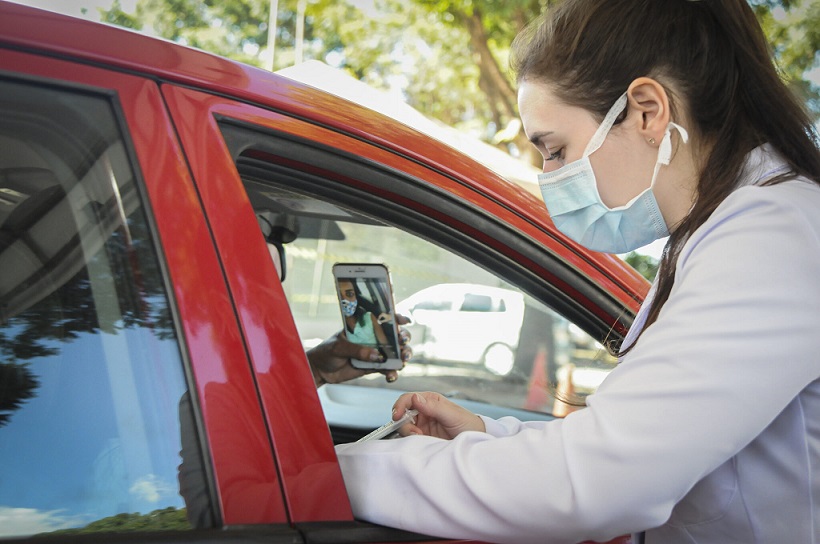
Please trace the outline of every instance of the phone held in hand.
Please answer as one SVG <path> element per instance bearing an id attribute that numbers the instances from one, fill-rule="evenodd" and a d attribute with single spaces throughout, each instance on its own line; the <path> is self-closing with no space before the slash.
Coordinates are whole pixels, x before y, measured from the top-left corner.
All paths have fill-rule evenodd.
<path id="1" fill-rule="evenodd" d="M 395 308 L 392 287 L 388 269 L 384 264 L 370 263 L 336 263 L 332 269 L 340 307 L 345 335 L 349 341 L 378 349 L 382 361 L 363 361 L 351 358 L 352 365 L 357 368 L 366 369 L 401 369 L 403 365 L 400 354 L 399 338 L 395 314 Z"/>

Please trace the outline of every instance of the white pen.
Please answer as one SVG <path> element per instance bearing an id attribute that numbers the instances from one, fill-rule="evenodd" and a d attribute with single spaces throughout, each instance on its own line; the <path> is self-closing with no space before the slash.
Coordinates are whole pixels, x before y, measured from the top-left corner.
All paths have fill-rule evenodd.
<path id="1" fill-rule="evenodd" d="M 358 440 L 357 442 L 367 441 L 382 438 L 389 435 L 407 422 L 415 423 L 415 417 L 418 413 L 418 411 L 413 409 L 408 409 L 405 413 L 399 420 L 392 421 L 380 427 Z"/>

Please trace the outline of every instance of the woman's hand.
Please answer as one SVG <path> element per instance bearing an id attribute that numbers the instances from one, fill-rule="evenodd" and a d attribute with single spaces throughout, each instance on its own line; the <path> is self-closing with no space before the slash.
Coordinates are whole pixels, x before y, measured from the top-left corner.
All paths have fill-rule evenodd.
<path id="1" fill-rule="evenodd" d="M 393 407 L 393 419 L 397 420 L 402 417 L 407 409 L 415 409 L 419 411 L 415 418 L 415 424 L 405 424 L 399 430 L 400 436 L 407 436 L 413 434 L 420 434 L 445 439 L 451 439 L 465 431 L 476 431 L 485 432 L 486 430 L 483 420 L 477 415 L 447 399 L 439 393 L 428 392 L 420 393 L 407 393 L 399 397 Z"/>

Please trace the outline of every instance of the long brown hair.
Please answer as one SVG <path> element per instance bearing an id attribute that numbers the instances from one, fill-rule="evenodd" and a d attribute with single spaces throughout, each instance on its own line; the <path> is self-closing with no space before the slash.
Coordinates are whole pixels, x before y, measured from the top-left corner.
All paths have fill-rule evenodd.
<path id="1" fill-rule="evenodd" d="M 694 207 L 678 225 L 669 225 L 672 232 L 663 253 L 658 274 L 656 295 L 643 329 L 653 324 L 672 290 L 678 254 L 688 238 L 735 188 L 748 152 L 765 142 L 777 149 L 791 169 L 769 183 L 778 183 L 801 175 L 815 181 L 820 180 L 820 154 L 816 132 L 806 111 L 780 78 L 764 35 L 747 0 L 565 0 L 518 35 L 512 45 L 511 65 L 518 81 L 545 82 L 564 103 L 586 109 L 601 119 L 634 79 L 643 76 L 656 78 L 668 92 L 673 120 L 684 110 L 691 126 L 684 127 L 700 142 L 708 142 L 708 154 L 703 158 Z"/>

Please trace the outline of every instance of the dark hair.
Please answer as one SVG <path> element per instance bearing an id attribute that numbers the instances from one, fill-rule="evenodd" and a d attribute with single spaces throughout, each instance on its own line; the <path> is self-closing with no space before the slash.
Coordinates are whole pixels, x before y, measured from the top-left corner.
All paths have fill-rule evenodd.
<path id="1" fill-rule="evenodd" d="M 355 292 L 357 300 L 357 306 L 353 316 L 358 324 L 358 325 L 363 326 L 365 322 L 364 320 L 367 310 L 362 303 L 367 303 L 367 299 L 363 296 L 359 287 L 357 279 L 352 277 L 339 277 L 337 280 L 337 285 L 342 282 L 347 282 L 351 283 Z"/>
<path id="2" fill-rule="evenodd" d="M 711 146 L 702 163 L 694 207 L 678 225 L 669 225 L 672 233 L 663 252 L 657 280 L 657 292 L 643 330 L 653 323 L 669 296 L 675 277 L 675 266 L 680 250 L 689 237 L 736 187 L 748 152 L 765 142 L 773 146 L 790 166 L 790 171 L 768 182 L 772 185 L 801 175 L 815 181 L 820 180 L 820 150 L 811 120 L 804 107 L 781 80 L 760 25 L 746 0 L 565 0 L 519 34 L 512 45 L 511 64 L 518 81 L 545 82 L 562 102 L 591 111 L 600 120 L 635 78 L 647 75 L 662 84 L 669 96 L 672 118 L 684 111 L 691 126 L 685 126 L 695 140 Z"/>

